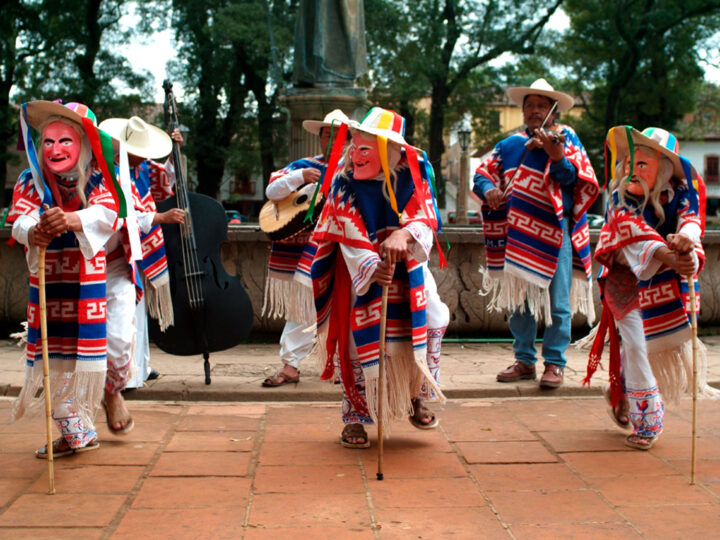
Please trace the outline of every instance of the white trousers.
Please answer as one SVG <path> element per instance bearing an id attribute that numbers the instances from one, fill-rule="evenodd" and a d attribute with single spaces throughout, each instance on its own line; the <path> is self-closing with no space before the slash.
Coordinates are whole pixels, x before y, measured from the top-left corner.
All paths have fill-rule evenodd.
<path id="1" fill-rule="evenodd" d="M 142 388 L 150 372 L 149 359 L 150 361 L 149 344 L 149 337 L 145 298 L 144 296 L 136 306 L 135 317 L 136 339 L 134 359 L 136 369 L 134 374 L 127 383 L 126 388 Z"/>
<path id="2" fill-rule="evenodd" d="M 313 348 L 315 333 L 313 329 L 314 324 L 304 324 L 289 320 L 285 324 L 280 340 L 280 354 L 283 364 L 298 368 L 302 360 L 309 355 Z"/>
<path id="3" fill-rule="evenodd" d="M 135 328 L 136 292 L 127 263 L 122 257 L 110 262 L 107 267 L 107 366 L 106 391 L 113 392 L 119 392 L 125 388 L 134 369 L 133 351 L 135 336 Z"/>

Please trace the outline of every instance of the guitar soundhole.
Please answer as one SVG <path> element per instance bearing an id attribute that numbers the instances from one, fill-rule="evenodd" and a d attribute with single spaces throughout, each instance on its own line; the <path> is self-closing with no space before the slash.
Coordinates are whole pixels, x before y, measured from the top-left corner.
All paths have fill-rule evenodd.
<path id="1" fill-rule="evenodd" d="M 307 202 L 308 196 L 309 195 L 303 194 L 296 198 L 295 203 L 297 205 L 304 204 L 306 200 Z"/>

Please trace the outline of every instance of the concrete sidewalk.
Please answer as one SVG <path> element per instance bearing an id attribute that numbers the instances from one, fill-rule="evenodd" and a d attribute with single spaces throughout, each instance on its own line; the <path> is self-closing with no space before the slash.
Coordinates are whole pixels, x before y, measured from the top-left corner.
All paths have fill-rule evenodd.
<path id="1" fill-rule="evenodd" d="M 188 401 L 335 401 L 341 398 L 340 386 L 319 380 L 320 369 L 315 362 L 307 361 L 301 367 L 301 383 L 272 388 L 261 388 L 261 382 L 281 367 L 278 345 L 248 344 L 210 355 L 212 384 L 204 385 L 203 361 L 201 356 L 183 357 L 169 355 L 152 346 L 151 351 L 151 366 L 162 374 L 159 379 L 147 382 L 144 388 L 126 392 L 127 399 Z M 448 398 L 476 398 L 534 396 L 552 397 L 600 395 L 600 387 L 607 379 L 607 373 L 599 370 L 594 376 L 591 388 L 580 384 L 586 372 L 587 351 L 578 351 L 572 348 L 567 351 L 568 363 L 565 373 L 565 384 L 557 390 L 540 390 L 537 381 L 522 381 L 518 383 L 497 383 L 496 374 L 513 362 L 511 342 L 475 343 L 446 340 L 443 344 L 441 363 L 441 385 Z M 22 350 L 9 340 L 0 341 L 0 396 L 16 396 L 23 382 Z M 712 385 L 720 388 L 720 336 L 710 336 L 702 338 L 708 349 L 708 380 Z M 540 362 L 538 378 L 543 371 Z M 607 352 L 603 366 L 607 366 Z"/>

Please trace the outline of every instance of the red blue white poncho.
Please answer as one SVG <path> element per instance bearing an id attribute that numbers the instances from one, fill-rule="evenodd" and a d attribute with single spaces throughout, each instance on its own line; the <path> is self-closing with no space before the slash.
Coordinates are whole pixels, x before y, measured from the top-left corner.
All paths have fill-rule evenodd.
<path id="1" fill-rule="evenodd" d="M 531 149 L 521 164 L 530 136 L 524 131 L 499 142 L 491 154 L 475 172 L 492 181 L 495 186 L 504 191 L 510 180 L 515 177 L 507 203 L 494 211 L 486 204 L 482 204 L 483 226 L 487 268 L 484 272 L 483 292 L 491 294 L 490 308 L 512 312 L 524 308 L 526 300 L 536 319 L 551 324 L 550 303 L 548 289 L 556 268 L 563 235 L 560 223 L 565 219 L 561 186 L 550 177 L 551 160 L 542 148 Z M 570 296 L 572 313 L 581 312 L 592 322 L 594 314 L 591 280 L 591 255 L 586 212 L 598 195 L 599 188 L 594 171 L 583 146 L 573 129 L 565 125 L 558 125 L 559 130 L 565 135 L 563 150 L 565 157 L 574 167 L 577 173 L 573 195 L 571 240 L 573 245 L 573 289 Z"/>
<path id="2" fill-rule="evenodd" d="M 422 236 L 413 228 L 426 227 L 436 231 L 437 223 L 433 202 L 427 182 L 419 184 L 424 191 L 418 198 L 414 193 L 415 188 L 407 163 L 403 160 L 393 173 L 396 178 L 394 186 L 400 217 L 392 209 L 386 194 L 385 181 L 367 180 L 354 180 L 351 172 L 336 174 L 313 237 L 319 246 L 311 270 L 320 345 L 326 351 L 326 369 L 321 378 L 328 378 L 332 375 L 334 354 L 338 354 L 345 394 L 357 411 L 370 414 L 376 420 L 377 388 L 382 287 L 370 280 L 380 259 L 378 254 L 379 246 L 392 232 L 400 228 L 407 229 L 417 240 Z M 427 367 L 426 352 L 427 330 L 425 287 L 422 262 L 409 255 L 405 261 L 397 264 L 393 281 L 389 287 L 387 317 L 387 358 L 389 406 L 384 408 L 385 421 L 407 414 L 410 399 L 423 382 L 427 383 L 440 399 L 445 399 Z M 350 355 L 351 337 L 365 377 L 366 402 L 358 393 L 355 387 Z M 342 252 L 342 245 L 365 253 L 354 276 L 350 276 Z"/>

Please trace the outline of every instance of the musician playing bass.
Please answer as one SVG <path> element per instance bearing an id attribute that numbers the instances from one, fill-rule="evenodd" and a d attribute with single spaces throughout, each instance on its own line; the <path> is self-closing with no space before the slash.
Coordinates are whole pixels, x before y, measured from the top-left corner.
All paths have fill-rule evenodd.
<path id="1" fill-rule="evenodd" d="M 544 79 L 538 79 L 529 87 L 514 87 L 507 90 L 509 100 L 522 108 L 525 130 L 500 141 L 478 168 L 474 177 L 473 193 L 482 200 L 483 227 L 487 267 L 483 271 L 482 294 L 491 294 L 490 305 L 510 312 L 509 326 L 514 338 L 513 346 L 515 362 L 497 375 L 497 381 L 506 382 L 536 378 L 536 356 L 535 341 L 538 321 L 545 324 L 542 354 L 546 365 L 540 383 L 541 387 L 556 388 L 562 385 L 566 362 L 565 351 L 570 342 L 572 310 L 586 314 L 590 323 L 594 317 L 591 283 L 591 257 L 586 212 L 597 196 L 599 189 L 593 168 L 579 139 L 571 127 L 555 123 L 556 114 L 573 108 L 574 98 L 564 93 L 555 91 Z"/>
<path id="2" fill-rule="evenodd" d="M 317 246 L 309 242 L 313 228 L 311 227 L 285 240 L 272 242 L 262 312 L 272 317 L 284 317 L 286 321 L 280 340 L 280 355 L 283 366 L 275 375 L 267 378 L 262 383 L 262 387 L 276 387 L 285 384 L 299 382 L 299 368 L 301 361 L 312 352 L 315 334 L 310 328 L 315 324 L 315 310 L 313 302 L 312 289 L 300 282 L 310 283 L 310 267 Z M 322 155 L 297 160 L 271 175 L 265 195 L 272 201 L 282 201 L 304 186 L 319 181 L 326 166 L 326 158 L 329 145 L 340 124 L 348 122 L 348 118 L 341 110 L 336 109 L 326 115 L 322 121 L 307 120 L 302 123 L 305 130 L 319 136 Z"/>

